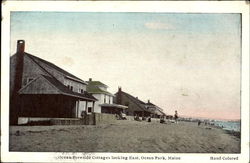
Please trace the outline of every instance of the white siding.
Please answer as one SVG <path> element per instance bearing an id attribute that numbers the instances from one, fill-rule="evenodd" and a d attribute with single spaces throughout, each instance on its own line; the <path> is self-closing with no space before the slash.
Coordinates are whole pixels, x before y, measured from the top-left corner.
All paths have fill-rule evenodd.
<path id="1" fill-rule="evenodd" d="M 91 106 L 92 110 L 91 112 L 94 112 L 93 107 L 93 102 L 88 102 L 87 105 L 87 110 L 89 106 L 90 108 Z"/>
<path id="2" fill-rule="evenodd" d="M 104 103 L 102 101 L 102 94 L 93 94 L 93 95 L 98 101 L 95 102 L 94 111 L 96 113 L 101 113 L 101 108 L 100 104 Z"/>
<path id="3" fill-rule="evenodd" d="M 80 101 L 79 104 L 79 108 L 78 115 L 79 119 L 81 117 L 81 113 L 86 110 L 85 106 L 86 108 L 86 101 Z"/>
<path id="4" fill-rule="evenodd" d="M 86 101 L 80 101 L 79 104 L 79 108 L 77 117 L 80 118 L 81 117 L 81 113 L 84 111 L 88 111 L 87 110 L 88 107 L 92 107 L 93 108 L 93 102 L 87 102 L 87 109 L 86 106 Z M 93 109 L 92 110 L 93 113 Z M 94 109 L 95 111 L 95 108 Z"/>
<path id="5" fill-rule="evenodd" d="M 113 96 L 110 96 L 110 104 L 113 104 Z"/>

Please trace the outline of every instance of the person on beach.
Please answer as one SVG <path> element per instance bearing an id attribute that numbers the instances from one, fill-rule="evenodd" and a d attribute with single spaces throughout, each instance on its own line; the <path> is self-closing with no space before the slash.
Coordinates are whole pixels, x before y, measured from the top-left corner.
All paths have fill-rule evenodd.
<path id="1" fill-rule="evenodd" d="M 83 118 L 87 116 L 87 115 L 86 111 L 82 111 L 81 114 L 81 118 Z"/>
<path id="2" fill-rule="evenodd" d="M 198 120 L 198 126 L 200 126 L 201 122 L 202 121 Z"/>
<path id="3" fill-rule="evenodd" d="M 151 116 L 148 117 L 148 122 L 151 122 Z"/>
<path id="4" fill-rule="evenodd" d="M 176 109 L 174 117 L 175 121 L 175 123 L 178 123 L 178 114 Z"/>

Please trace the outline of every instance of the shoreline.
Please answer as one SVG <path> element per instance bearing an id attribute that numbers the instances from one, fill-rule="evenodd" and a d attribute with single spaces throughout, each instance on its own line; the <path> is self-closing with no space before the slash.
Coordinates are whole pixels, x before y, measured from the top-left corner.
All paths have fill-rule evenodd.
<path id="1" fill-rule="evenodd" d="M 198 126 L 197 123 L 187 122 L 172 123 L 162 124 L 156 121 L 154 122 L 141 122 L 125 120 L 119 120 L 114 123 L 108 124 L 93 125 L 61 126 L 10 126 L 10 151 L 21 151 L 44 152 L 105 152 L 128 153 L 240 153 L 240 138 L 232 135 L 219 128 L 207 126 Z"/>

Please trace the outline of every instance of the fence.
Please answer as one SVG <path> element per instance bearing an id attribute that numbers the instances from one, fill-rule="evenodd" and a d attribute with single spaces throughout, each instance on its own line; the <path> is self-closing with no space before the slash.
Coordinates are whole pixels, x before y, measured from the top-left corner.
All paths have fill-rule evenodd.
<path id="1" fill-rule="evenodd" d="M 81 118 L 43 118 L 37 117 L 39 118 L 33 117 L 19 117 L 18 120 L 18 125 L 92 125 L 110 123 L 115 122 L 116 118 L 114 114 L 95 113 L 87 115 L 85 117 Z"/>

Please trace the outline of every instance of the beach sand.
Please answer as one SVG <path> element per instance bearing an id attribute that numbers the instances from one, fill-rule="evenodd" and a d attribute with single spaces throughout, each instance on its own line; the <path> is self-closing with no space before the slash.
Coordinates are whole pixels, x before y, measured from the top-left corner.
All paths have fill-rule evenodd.
<path id="1" fill-rule="evenodd" d="M 99 152 L 146 153 L 150 152 L 151 153 L 240 153 L 240 140 L 238 137 L 228 134 L 222 129 L 204 125 L 198 126 L 197 123 L 189 122 L 184 122 L 164 124 L 153 122 L 152 123 L 123 120 L 117 120 L 115 123 L 92 126 L 25 126 L 10 126 L 10 151 L 50 152 Z"/>

